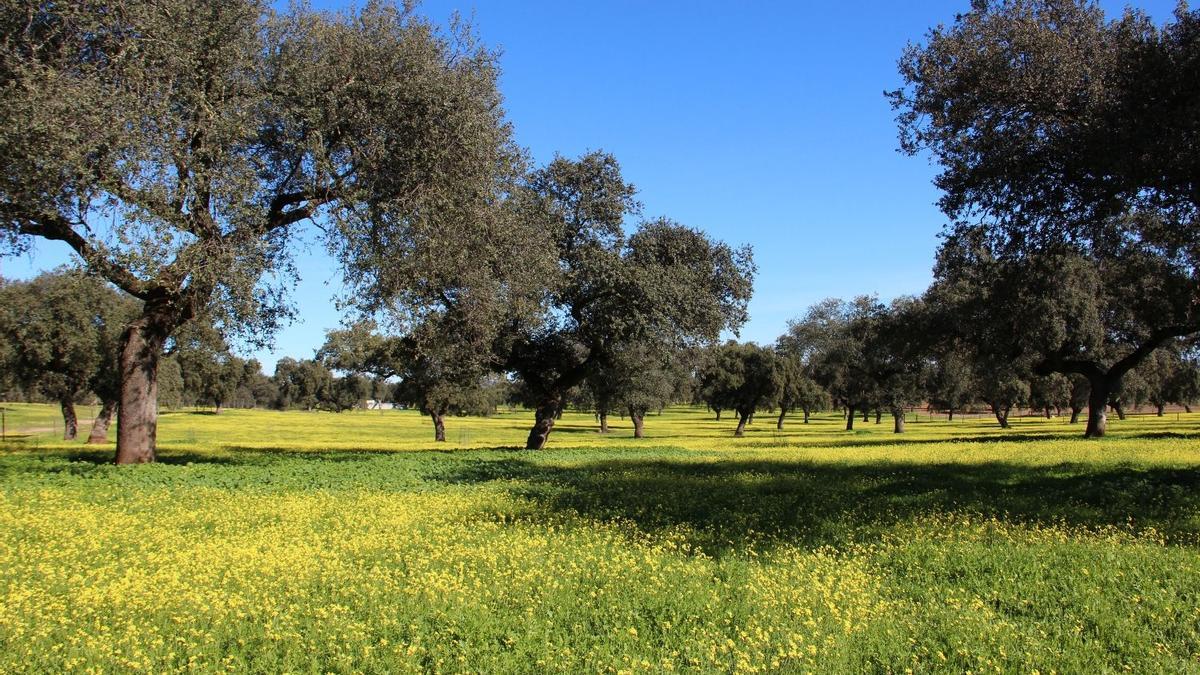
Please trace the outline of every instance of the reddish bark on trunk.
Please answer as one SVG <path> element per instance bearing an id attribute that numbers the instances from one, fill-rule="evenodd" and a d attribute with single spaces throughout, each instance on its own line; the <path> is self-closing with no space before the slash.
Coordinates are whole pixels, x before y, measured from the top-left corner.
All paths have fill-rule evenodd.
<path id="1" fill-rule="evenodd" d="M 103 400 L 101 408 L 93 423 L 87 444 L 102 444 L 108 442 L 107 434 L 111 421 L 113 415 L 116 409 L 116 401 L 110 400 Z"/>

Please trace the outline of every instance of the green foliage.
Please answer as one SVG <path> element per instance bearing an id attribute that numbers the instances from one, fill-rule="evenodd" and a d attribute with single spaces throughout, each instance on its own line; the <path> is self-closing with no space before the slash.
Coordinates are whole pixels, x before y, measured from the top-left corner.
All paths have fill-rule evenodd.
<path id="1" fill-rule="evenodd" d="M 780 358 L 772 349 L 761 347 L 752 343 L 739 343 L 731 342 L 712 349 L 700 373 L 701 388 L 707 404 L 713 409 L 732 410 L 738 413 L 739 419 L 736 435 L 742 435 L 749 418 L 757 411 L 771 409 L 776 405 L 786 383 L 785 368 Z"/>
<path id="2" fill-rule="evenodd" d="M 1171 22 L 1157 28 L 1143 12 L 1131 11 L 1110 22 L 1097 4 L 1075 0 L 977 2 L 950 25 L 933 28 L 924 45 L 910 45 L 899 63 L 905 87 L 889 94 L 899 113 L 902 149 L 912 154 L 928 150 L 943 168 L 934 183 L 944 192 L 939 204 L 951 220 L 934 275 L 943 298 L 962 297 L 953 314 L 984 352 L 1013 363 L 1022 355 L 1037 373 L 1081 374 L 1089 379 L 1091 398 L 1087 435 L 1104 435 L 1104 408 L 1125 375 L 1163 344 L 1200 330 L 1200 310 L 1194 276 L 1200 253 L 1196 237 L 1200 198 L 1194 187 L 1196 153 L 1180 152 L 1197 133 L 1197 92 L 1198 62 L 1200 13 L 1181 5 Z"/>
<path id="3" fill-rule="evenodd" d="M 642 223 L 626 241 L 623 226 L 626 217 L 640 213 L 633 186 L 622 179 L 616 159 L 606 153 L 594 152 L 573 161 L 559 157 L 531 175 L 516 200 L 526 217 L 542 226 L 557 266 L 543 281 L 545 303 L 539 320 L 520 323 L 507 350 L 505 369 L 520 375 L 526 402 L 537 409 L 537 422 L 529 438 L 530 447 L 542 447 L 553 426 L 553 415 L 565 404 L 568 392 L 603 367 L 615 368 L 624 354 L 641 353 L 657 361 L 673 352 L 717 341 L 722 330 L 736 330 L 745 319 L 754 270 L 749 248 L 735 250 L 698 231 L 663 218 Z"/>
<path id="4" fill-rule="evenodd" d="M 72 269 L 42 274 L 27 282 L 0 282 L 0 339 L 4 344 L 3 362 L 5 374 L 27 391 L 35 390 L 53 400 L 73 401 L 90 391 L 104 398 L 116 400 L 117 350 L 122 327 L 137 311 L 136 304 L 121 297 L 104 283 Z"/>

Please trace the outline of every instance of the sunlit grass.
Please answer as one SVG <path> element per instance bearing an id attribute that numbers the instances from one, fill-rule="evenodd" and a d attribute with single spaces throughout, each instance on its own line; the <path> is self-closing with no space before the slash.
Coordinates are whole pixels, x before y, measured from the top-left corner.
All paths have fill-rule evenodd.
<path id="1" fill-rule="evenodd" d="M 228 410 L 219 415 L 170 411 L 160 419 L 160 465 L 128 468 L 105 465 L 112 452 L 37 434 L 11 445 L 0 458 L 0 672 L 123 671 L 390 672 L 634 671 L 955 672 L 1176 672 L 1200 669 L 1200 414 L 1112 421 L 1110 438 L 1084 442 L 1079 425 L 1023 417 L 1008 431 L 983 418 L 952 422 L 910 419 L 908 434 L 894 436 L 888 419 L 847 434 L 836 414 L 789 422 L 781 433 L 764 414 L 741 440 L 732 437 L 733 423 L 697 409 L 674 409 L 646 420 L 647 439 L 634 441 L 628 424 L 613 419 L 614 433 L 601 437 L 589 415 L 568 413 L 555 429 L 548 452 L 520 451 L 532 414 L 525 412 L 448 420 L 446 444 L 434 444 L 430 422 L 413 412 L 292 413 Z"/>

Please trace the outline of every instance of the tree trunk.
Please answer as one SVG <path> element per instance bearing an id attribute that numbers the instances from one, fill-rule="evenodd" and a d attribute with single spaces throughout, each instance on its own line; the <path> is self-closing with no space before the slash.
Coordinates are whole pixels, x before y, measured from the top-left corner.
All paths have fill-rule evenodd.
<path id="1" fill-rule="evenodd" d="M 446 442 L 444 420 L 444 413 L 433 410 L 429 410 L 428 413 L 434 425 L 435 439 L 436 442 Z"/>
<path id="2" fill-rule="evenodd" d="M 746 426 L 749 420 L 750 414 L 738 411 L 739 418 L 739 422 L 735 431 L 735 437 L 742 437 Z"/>
<path id="3" fill-rule="evenodd" d="M 1045 406 L 1044 414 L 1046 419 L 1052 419 L 1052 411 L 1051 409 L 1048 405 L 1046 408 Z"/>
<path id="4" fill-rule="evenodd" d="M 870 420 L 870 413 L 869 408 L 864 408 L 863 413 L 863 422 L 867 424 Z"/>
<path id="5" fill-rule="evenodd" d="M 222 413 L 223 409 L 223 403 L 219 401 L 215 403 L 215 410 L 214 414 L 218 415 Z"/>
<path id="6" fill-rule="evenodd" d="M 107 433 L 111 420 L 116 408 L 116 401 L 112 400 L 103 400 L 101 409 L 94 421 L 87 443 L 90 444 L 103 444 L 107 442 Z"/>
<path id="7" fill-rule="evenodd" d="M 894 421 L 894 433 L 901 434 L 905 432 L 905 413 L 903 409 L 894 409 L 891 411 Z"/>
<path id="8" fill-rule="evenodd" d="M 846 425 L 846 431 L 854 431 L 855 413 L 854 406 L 852 405 L 847 406 Z"/>
<path id="9" fill-rule="evenodd" d="M 948 410 L 948 422 L 953 422 L 954 415 L 954 411 L 952 407 L 951 409 Z"/>
<path id="10" fill-rule="evenodd" d="M 599 434 L 605 434 L 609 433 L 608 418 L 607 411 L 602 411 L 598 413 L 599 427 Z"/>
<path id="11" fill-rule="evenodd" d="M 1072 405 L 1071 408 L 1071 412 L 1070 423 L 1075 425 L 1078 421 L 1079 415 L 1083 408 Z"/>
<path id="12" fill-rule="evenodd" d="M 187 306 L 180 307 L 181 299 L 169 300 L 157 299 L 147 302 L 142 315 L 129 324 L 123 333 L 118 361 L 120 376 L 120 387 L 117 414 L 118 425 L 115 464 L 128 464 L 152 462 L 156 460 L 158 366 L 164 343 L 175 327 L 192 317 L 193 313 Z M 152 302 L 161 306 L 153 307 Z"/>
<path id="13" fill-rule="evenodd" d="M 993 412 L 1001 428 L 1006 429 L 1010 428 L 1008 417 L 1010 408 L 1002 406 L 996 403 L 992 403 L 991 406 Z"/>
<path id="14" fill-rule="evenodd" d="M 784 426 L 784 421 L 786 414 L 786 408 L 781 406 L 780 412 L 777 421 L 777 430 L 783 430 Z"/>
<path id="15" fill-rule="evenodd" d="M 63 440 L 75 440 L 77 436 L 78 421 L 72 397 L 64 396 L 59 400 L 64 422 L 64 429 Z"/>
<path id="16" fill-rule="evenodd" d="M 716 421 L 720 422 L 721 418 L 722 409 L 718 408 L 715 408 Z"/>
<path id="17" fill-rule="evenodd" d="M 1085 434 L 1085 438 L 1099 438 L 1105 435 L 1107 428 L 1107 413 L 1108 401 L 1111 384 L 1106 376 L 1089 378 L 1091 386 L 1088 405 L 1088 419 Z"/>
<path id="18" fill-rule="evenodd" d="M 554 426 L 556 415 L 559 410 L 559 403 L 555 400 L 544 402 L 535 409 L 535 424 L 531 430 L 527 439 L 526 449 L 538 450 L 543 449 Z"/>
<path id="19" fill-rule="evenodd" d="M 1183 405 L 1184 409 L 1186 413 L 1191 413 L 1192 411 L 1190 405 L 1186 404 Z"/>
<path id="20" fill-rule="evenodd" d="M 877 408 L 875 411 L 875 424 L 879 424 L 881 423 L 882 415 L 882 410 Z"/>
<path id="21" fill-rule="evenodd" d="M 810 410 L 806 407 L 802 408 L 803 414 L 803 424 L 809 424 L 810 418 Z"/>
<path id="22" fill-rule="evenodd" d="M 1156 404 L 1156 413 L 1158 417 L 1164 417 L 1165 408 L 1164 404 Z"/>
<path id="23" fill-rule="evenodd" d="M 634 427 L 634 437 L 639 439 L 644 438 L 644 431 L 643 427 L 644 417 L 644 411 L 637 410 L 633 406 L 629 406 L 629 415 Z"/>
<path id="24" fill-rule="evenodd" d="M 1118 401 L 1113 404 L 1113 408 L 1117 413 L 1118 419 L 1122 421 L 1126 419 L 1126 414 L 1124 406 L 1122 401 Z"/>

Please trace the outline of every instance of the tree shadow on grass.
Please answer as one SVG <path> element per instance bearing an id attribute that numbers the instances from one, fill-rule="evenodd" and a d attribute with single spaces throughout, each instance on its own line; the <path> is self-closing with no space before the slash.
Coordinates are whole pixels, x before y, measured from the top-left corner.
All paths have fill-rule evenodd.
<path id="1" fill-rule="evenodd" d="M 1178 543 L 1194 543 L 1200 530 L 1200 470 L 1072 465 L 1034 467 L 1006 463 L 964 464 L 757 462 L 693 462 L 614 460 L 567 467 L 508 458 L 486 461 L 462 462 L 439 479 L 448 482 L 516 481 L 508 489 L 552 512 L 577 513 L 588 518 L 629 523 L 648 533 L 661 533 L 684 526 L 691 543 L 716 556 L 731 550 L 785 542 L 811 548 L 875 540 L 899 524 L 934 514 L 958 513 L 1020 523 L 1098 528 L 1111 527 L 1154 528 Z"/>

